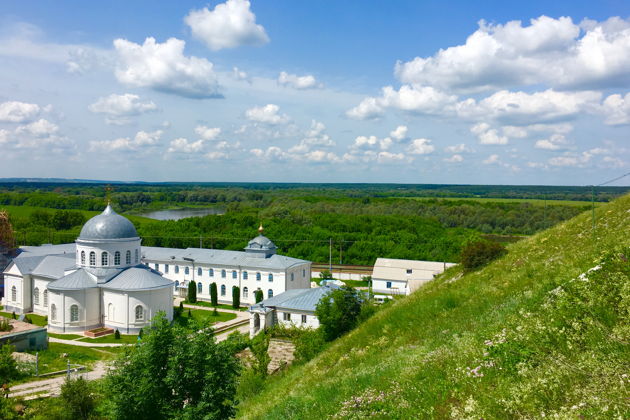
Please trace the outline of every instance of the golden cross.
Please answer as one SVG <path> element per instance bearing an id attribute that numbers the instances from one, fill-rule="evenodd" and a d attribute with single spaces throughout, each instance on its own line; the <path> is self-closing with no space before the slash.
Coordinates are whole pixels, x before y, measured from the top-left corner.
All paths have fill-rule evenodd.
<path id="1" fill-rule="evenodd" d="M 115 189 L 108 184 L 105 188 L 105 190 L 107 202 L 108 206 L 111 202 L 111 192 Z"/>

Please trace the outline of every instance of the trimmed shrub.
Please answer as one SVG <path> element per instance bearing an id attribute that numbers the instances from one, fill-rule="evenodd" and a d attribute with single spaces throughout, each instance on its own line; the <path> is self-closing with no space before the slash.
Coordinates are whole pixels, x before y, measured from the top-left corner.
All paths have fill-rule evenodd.
<path id="1" fill-rule="evenodd" d="M 502 245 L 500 243 L 487 241 L 477 241 L 467 244 L 462 250 L 460 260 L 465 272 L 472 271 L 482 267 L 494 260 L 506 254 L 507 252 L 506 248 Z"/>
<path id="2" fill-rule="evenodd" d="M 255 291 L 255 302 L 258 303 L 262 301 L 264 297 L 263 291 L 259 289 Z"/>
<path id="3" fill-rule="evenodd" d="M 122 337 L 121 336 L 120 333 L 118 329 L 116 329 L 114 334 L 114 338 L 118 340 Z"/>
<path id="4" fill-rule="evenodd" d="M 197 285 L 195 281 L 190 281 L 188 286 L 187 301 L 190 303 L 196 303 L 197 301 Z"/>
<path id="5" fill-rule="evenodd" d="M 211 303 L 213 306 L 217 306 L 218 304 L 218 297 L 217 286 L 215 282 L 212 282 L 210 286 Z"/>
<path id="6" fill-rule="evenodd" d="M 233 308 L 238 309 L 240 306 L 240 288 L 236 286 L 233 286 L 232 291 L 232 304 Z"/>

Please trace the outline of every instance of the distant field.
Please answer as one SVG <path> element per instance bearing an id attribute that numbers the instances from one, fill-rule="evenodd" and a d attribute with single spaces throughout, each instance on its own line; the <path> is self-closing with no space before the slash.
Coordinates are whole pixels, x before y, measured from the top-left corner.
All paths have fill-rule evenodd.
<path id="1" fill-rule="evenodd" d="M 534 205 L 547 206 L 565 205 L 574 206 L 590 206 L 592 201 L 554 200 L 530 199 L 502 198 L 493 198 L 471 197 L 458 198 L 448 197 L 440 198 L 442 197 L 400 197 L 413 200 L 433 200 L 456 201 L 470 201 L 481 202 L 516 203 L 530 203 Z M 595 202 L 596 207 L 606 204 L 605 202 Z"/>
<path id="2" fill-rule="evenodd" d="M 0 210 L 6 210 L 11 217 L 28 218 L 34 211 L 44 211 L 53 213 L 59 209 L 42 207 L 28 206 L 0 205 Z M 125 216 L 135 223 L 152 223 L 156 220 L 140 216 L 124 214 Z M 101 213 L 100 211 L 77 210 L 72 209 L 67 211 L 80 212 L 85 216 L 86 220 Z"/>

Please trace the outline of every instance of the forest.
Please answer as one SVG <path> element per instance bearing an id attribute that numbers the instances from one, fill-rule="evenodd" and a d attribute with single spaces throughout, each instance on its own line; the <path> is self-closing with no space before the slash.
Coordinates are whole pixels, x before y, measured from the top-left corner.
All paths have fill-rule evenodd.
<path id="1" fill-rule="evenodd" d="M 506 242 L 545 229 L 591 208 L 592 203 L 583 200 L 594 198 L 596 204 L 617 197 L 629 189 L 621 187 L 600 187 L 593 192 L 590 187 L 454 186 L 359 184 L 113 184 L 113 191 L 104 184 L 48 183 L 0 183 L 0 208 L 8 209 L 18 245 L 73 242 L 85 220 L 101 211 L 109 198 L 117 211 L 126 215 L 135 223 L 144 245 L 152 246 L 242 249 L 262 222 L 267 236 L 275 242 L 281 254 L 326 263 L 332 251 L 333 263 L 356 264 L 372 264 L 379 257 L 449 261 L 457 262 L 463 245 L 482 237 Z M 205 207 L 219 207 L 225 214 L 170 221 L 157 221 L 141 216 L 146 210 Z"/>

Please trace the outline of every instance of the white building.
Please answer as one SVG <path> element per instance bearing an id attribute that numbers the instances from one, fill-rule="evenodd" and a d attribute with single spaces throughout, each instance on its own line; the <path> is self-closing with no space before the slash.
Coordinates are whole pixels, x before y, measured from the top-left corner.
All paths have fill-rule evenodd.
<path id="1" fill-rule="evenodd" d="M 251 306 L 248 310 L 250 313 L 250 337 L 254 336 L 267 327 L 271 327 L 275 325 L 280 325 L 289 327 L 294 326 L 300 328 L 319 328 L 319 321 L 315 313 L 316 306 L 322 297 L 334 289 L 335 285 L 315 288 L 289 290 L 271 298 L 262 301 Z"/>
<path id="2" fill-rule="evenodd" d="M 262 227 L 259 227 L 259 235 L 251 240 L 243 251 L 191 248 L 186 249 L 151 247 L 142 247 L 142 262 L 174 282 L 176 293 L 182 297 L 186 297 L 189 282 L 195 281 L 197 289 L 197 300 L 210 301 L 210 285 L 216 282 L 218 303 L 232 304 L 232 286 L 237 286 L 240 291 L 240 302 L 245 305 L 255 303 L 255 290 L 262 290 L 264 298 L 270 298 L 288 290 L 309 288 L 311 278 L 311 262 L 276 254 L 276 247 L 272 241 L 262 235 Z"/>
<path id="3" fill-rule="evenodd" d="M 427 282 L 430 281 L 436 276 L 456 264 L 452 263 L 381 258 L 378 258 L 374 266 L 372 277 L 372 290 L 378 300 L 378 294 L 387 295 L 409 295 Z"/>
<path id="4" fill-rule="evenodd" d="M 140 263 L 141 241 L 132 223 L 127 219 L 119 215 L 108 205 L 103 213 L 92 218 L 84 225 L 75 244 L 53 245 L 37 247 L 23 247 L 21 252 L 4 271 L 6 292 L 5 301 L 6 311 L 20 313 L 33 312 L 48 316 L 48 330 L 55 332 L 73 332 L 84 331 L 103 326 L 117 329 L 123 333 L 135 333 L 148 325 L 159 310 L 163 312 L 170 321 L 173 313 L 173 293 L 172 282 Z"/>

